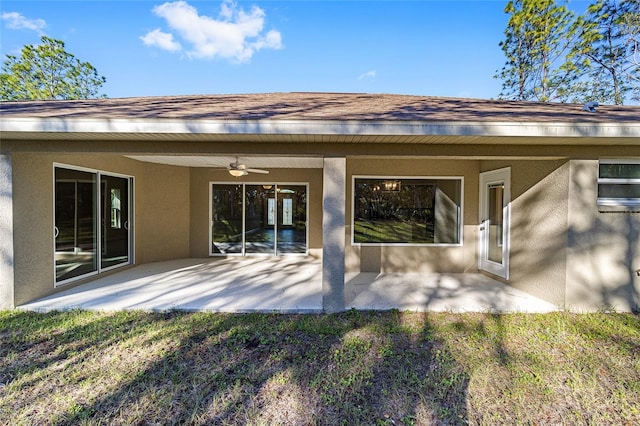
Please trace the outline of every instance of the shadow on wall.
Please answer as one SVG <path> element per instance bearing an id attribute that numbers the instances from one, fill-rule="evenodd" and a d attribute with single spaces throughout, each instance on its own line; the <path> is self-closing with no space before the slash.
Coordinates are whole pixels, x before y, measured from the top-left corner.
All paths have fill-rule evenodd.
<path id="1" fill-rule="evenodd" d="M 636 311 L 640 310 L 640 280 L 634 271 L 640 267 L 640 213 L 632 212 L 599 212 L 596 204 L 598 161 L 575 161 L 572 166 L 571 183 L 572 187 L 570 219 L 568 230 L 568 266 L 567 270 L 568 290 L 567 303 L 569 308 L 592 309 Z"/>
<path id="2" fill-rule="evenodd" d="M 528 168 L 519 164 L 513 167 L 514 182 L 518 182 L 518 173 L 528 173 L 525 180 L 520 176 L 519 180 L 530 183 L 512 189 L 512 204 L 510 282 L 514 287 L 568 309 L 592 311 L 606 309 L 637 311 L 640 305 L 640 290 L 634 270 L 640 267 L 640 215 L 636 213 L 599 213 L 597 207 L 597 160 L 574 160 L 552 164 L 540 162 L 528 162 Z"/>
<path id="3" fill-rule="evenodd" d="M 562 307 L 565 302 L 567 206 L 567 184 L 569 176 L 569 163 L 565 161 L 549 162 L 528 161 L 512 163 L 510 243 L 510 274 L 509 281 L 514 287 Z"/>
<path id="4" fill-rule="evenodd" d="M 13 245 L 13 213 L 12 190 L 12 167 L 10 157 L 0 154 L 0 308 L 6 308 L 13 307 L 14 301 L 13 290 L 13 268 L 14 264 Z"/>

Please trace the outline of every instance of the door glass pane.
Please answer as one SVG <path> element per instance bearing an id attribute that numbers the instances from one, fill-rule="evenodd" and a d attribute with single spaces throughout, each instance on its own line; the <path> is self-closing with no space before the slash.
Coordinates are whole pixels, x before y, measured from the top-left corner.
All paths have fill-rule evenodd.
<path id="1" fill-rule="evenodd" d="M 97 241 L 97 229 L 96 200 L 96 174 L 88 172 L 59 168 L 55 168 L 55 220 L 55 256 L 56 282 L 62 281 L 97 271 L 97 255 L 96 251 Z"/>
<path id="2" fill-rule="evenodd" d="M 129 263 L 129 249 L 130 245 L 129 234 L 129 179 L 105 175 L 101 175 L 101 218 L 102 232 L 101 239 L 102 243 L 101 250 L 101 268 L 107 268 L 116 265 Z"/>
<path id="3" fill-rule="evenodd" d="M 277 236 L 278 254 L 285 253 L 306 253 L 307 247 L 307 231 L 306 227 L 307 213 L 306 186 L 302 185 L 278 185 L 278 232 Z"/>
<path id="4" fill-rule="evenodd" d="M 245 185 L 245 253 L 261 253 L 274 254 L 275 250 L 275 229 L 276 205 L 275 201 L 276 185 Z"/>
<path id="5" fill-rule="evenodd" d="M 212 185 L 212 239 L 212 253 L 229 254 L 242 253 L 242 234 L 243 230 L 242 225 L 243 218 L 242 211 L 243 206 L 242 189 L 242 185 L 216 185 Z"/>
<path id="6" fill-rule="evenodd" d="M 488 190 L 488 205 L 489 209 L 488 214 L 488 222 L 487 224 L 489 228 L 488 247 L 487 253 L 488 259 L 494 262 L 502 264 L 503 260 L 503 206 L 504 184 L 500 184 L 498 185 L 492 185 Z"/>

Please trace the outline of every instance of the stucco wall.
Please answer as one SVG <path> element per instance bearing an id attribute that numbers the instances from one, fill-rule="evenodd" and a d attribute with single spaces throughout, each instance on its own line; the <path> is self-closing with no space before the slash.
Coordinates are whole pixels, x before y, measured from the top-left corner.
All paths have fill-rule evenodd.
<path id="1" fill-rule="evenodd" d="M 528 293 L 563 307 L 565 294 L 565 280 L 568 195 L 569 163 L 565 160 L 538 160 L 534 161 L 483 161 L 480 166 L 483 172 L 511 166 L 511 204 L 509 284 Z"/>
<path id="2" fill-rule="evenodd" d="M 137 197 L 138 203 L 143 210 L 138 223 L 142 256 L 141 263 L 169 260 L 189 257 L 190 213 L 190 181 L 189 168 L 148 163 L 140 163 L 142 167 L 141 182 L 137 185 Z"/>
<path id="3" fill-rule="evenodd" d="M 14 191 L 13 203 L 14 213 L 15 305 L 21 304 L 54 292 L 53 215 L 53 164 L 57 163 L 134 176 L 134 257 L 137 264 L 154 261 L 188 256 L 189 199 L 188 190 L 188 169 L 147 164 L 114 155 L 17 154 L 13 154 Z"/>
<path id="4" fill-rule="evenodd" d="M 474 272 L 478 269 L 476 259 L 478 212 L 478 185 L 479 161 L 473 160 L 407 159 L 373 159 L 351 158 L 347 160 L 347 185 L 346 242 L 346 272 L 353 272 Z M 460 176 L 464 177 L 463 188 L 463 244 L 459 246 L 361 246 L 352 244 L 351 226 L 353 179 L 353 175 L 383 176 L 448 177 Z"/>
<path id="5" fill-rule="evenodd" d="M 216 170 L 205 168 L 191 168 L 190 173 L 190 186 L 191 210 L 190 253 L 191 257 L 208 257 L 209 253 L 210 211 L 209 212 L 210 182 L 249 183 L 292 183 L 309 184 L 307 197 L 308 207 L 308 221 L 309 249 L 311 254 L 319 253 L 322 248 L 322 169 L 270 169 L 269 175 L 257 174 L 251 174 L 238 178 L 231 177 L 225 170 Z"/>
<path id="6" fill-rule="evenodd" d="M 598 160 L 572 160 L 570 164 L 567 266 L 566 273 L 566 304 L 569 309 L 589 311 L 603 309 L 612 309 L 625 311 L 638 310 L 640 306 L 640 279 L 634 271 L 640 267 L 640 213 L 627 213 L 623 212 L 607 213 L 599 212 L 596 204 Z"/>
<path id="7" fill-rule="evenodd" d="M 13 203 L 13 177 L 12 156 L 0 154 L 0 309 L 14 308 L 14 257 L 13 218 L 14 214 Z"/>

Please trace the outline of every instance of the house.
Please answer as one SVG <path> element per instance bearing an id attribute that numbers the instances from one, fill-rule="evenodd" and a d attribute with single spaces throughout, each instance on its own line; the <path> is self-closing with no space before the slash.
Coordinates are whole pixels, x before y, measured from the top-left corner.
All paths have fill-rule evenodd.
<path id="1" fill-rule="evenodd" d="M 5 102 L 0 105 L 0 308 L 11 308 L 131 265 L 191 257 L 244 256 L 313 256 L 322 258 L 323 309 L 328 312 L 343 311 L 345 272 L 398 272 L 481 273 L 563 308 L 582 311 L 610 308 L 628 312 L 640 309 L 640 172 L 640 106 L 598 106 L 592 112 L 581 105 L 445 98 L 382 94 L 272 93 L 267 94 L 180 96 L 64 101 Z"/>

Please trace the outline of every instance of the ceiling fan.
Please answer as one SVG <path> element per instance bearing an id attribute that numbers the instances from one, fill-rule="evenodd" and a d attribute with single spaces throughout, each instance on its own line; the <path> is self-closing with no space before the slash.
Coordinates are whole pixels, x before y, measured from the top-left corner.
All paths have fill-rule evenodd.
<path id="1" fill-rule="evenodd" d="M 236 157 L 236 161 L 229 164 L 227 168 L 228 171 L 232 176 L 237 177 L 244 176 L 250 173 L 254 173 L 267 174 L 270 172 L 266 170 L 251 168 L 247 168 L 246 164 L 240 163 L 238 157 Z"/>

